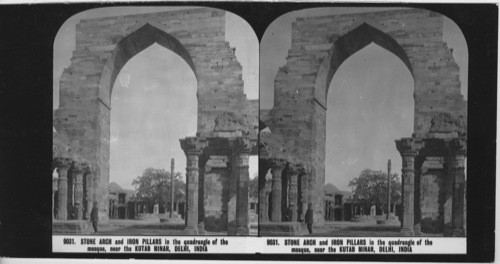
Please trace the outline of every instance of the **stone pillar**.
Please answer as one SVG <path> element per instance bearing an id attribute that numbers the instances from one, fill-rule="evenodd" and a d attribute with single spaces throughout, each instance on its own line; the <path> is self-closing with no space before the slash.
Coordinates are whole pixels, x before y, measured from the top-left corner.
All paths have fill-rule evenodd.
<path id="1" fill-rule="evenodd" d="M 273 222 L 281 222 L 281 218 L 282 214 L 281 210 L 282 184 L 281 176 L 285 165 L 285 161 L 278 159 L 273 159 L 270 163 L 271 168 L 273 177 L 272 180 L 272 194 L 271 192 L 272 197 L 271 220 Z"/>
<path id="2" fill-rule="evenodd" d="M 452 139 L 450 146 L 451 166 L 451 171 L 453 178 L 453 189 L 452 212 L 452 236 L 457 237 L 461 237 L 465 236 L 464 227 L 465 220 L 464 222 L 465 213 L 464 215 L 465 191 L 465 162 L 466 154 L 467 150 L 466 139 L 462 138 Z"/>
<path id="3" fill-rule="evenodd" d="M 175 166 L 175 162 L 173 158 L 171 160 L 171 192 L 170 203 L 170 207 L 169 218 L 171 219 L 173 218 L 174 204 L 174 195 L 175 189 L 174 178 L 175 174 L 174 170 Z"/>
<path id="4" fill-rule="evenodd" d="M 269 196 L 271 195 L 272 189 L 272 181 L 271 179 L 267 180 L 266 178 L 265 189 L 265 194 L 264 198 L 266 206 L 264 214 L 265 219 L 264 217 L 265 222 L 269 222 L 270 221 L 269 214 L 269 210 L 271 205 L 269 203 Z"/>
<path id="5" fill-rule="evenodd" d="M 426 159 L 423 155 L 417 155 L 414 160 L 414 217 L 414 236 L 422 236 L 421 227 L 422 216 L 421 205 L 422 194 L 421 187 L 422 168 L 423 164 Z"/>
<path id="6" fill-rule="evenodd" d="M 308 174 L 304 173 L 303 172 L 300 176 L 301 186 L 301 204 L 302 210 L 301 215 L 300 217 L 301 221 L 305 221 L 305 214 L 307 210 L 308 204 L 308 179 Z"/>
<path id="7" fill-rule="evenodd" d="M 390 212 L 391 196 L 391 161 L 389 158 L 387 166 L 388 170 L 387 189 L 387 198 L 386 215 L 386 220 L 389 221 Z"/>
<path id="8" fill-rule="evenodd" d="M 258 212 L 259 212 L 258 215 L 259 222 L 267 222 L 266 219 L 267 212 L 266 214 L 267 207 L 267 204 L 265 200 L 266 194 L 264 185 L 259 191 L 259 195 Z"/>
<path id="9" fill-rule="evenodd" d="M 205 228 L 204 224 L 205 216 L 205 180 L 204 182 L 206 169 L 205 167 L 208 160 L 208 157 L 202 156 L 200 156 L 198 164 L 198 169 L 199 167 L 198 174 L 198 230 L 199 234 L 205 234 Z"/>
<path id="10" fill-rule="evenodd" d="M 71 210 L 74 204 L 74 186 L 75 182 L 73 174 L 71 170 L 72 170 L 71 166 L 67 173 L 67 205 L 68 215 L 67 219 L 72 221 L 71 216 Z"/>
<path id="11" fill-rule="evenodd" d="M 198 235 L 198 193 L 199 189 L 198 184 L 199 157 L 202 151 L 202 143 L 199 138 L 193 137 L 189 137 L 180 140 L 182 149 L 183 149 L 186 155 L 187 160 L 186 175 L 186 206 L 185 225 L 186 225 L 184 230 L 186 235 Z"/>
<path id="12" fill-rule="evenodd" d="M 313 216 L 314 223 L 323 223 L 325 214 L 324 213 L 323 192 L 319 195 L 317 194 L 316 183 L 316 177 L 312 176 L 315 175 L 315 174 L 311 172 L 307 174 L 311 176 L 308 177 L 308 184 L 307 182 L 308 190 L 308 204 L 310 203 L 312 204 Z M 320 198 L 321 197 L 320 201 L 318 201 L 319 196 Z"/>
<path id="13" fill-rule="evenodd" d="M 51 216 L 52 220 L 54 220 L 56 216 L 55 213 L 55 206 L 54 208 L 55 202 L 55 198 L 56 200 L 55 194 L 58 189 L 58 178 L 57 169 L 55 168 L 53 168 L 53 172 L 52 177 L 53 175 L 52 182 L 52 207 Z"/>
<path id="14" fill-rule="evenodd" d="M 54 161 L 56 167 L 57 167 L 59 176 L 58 181 L 58 203 L 57 220 L 67 220 L 68 213 L 67 210 L 68 187 L 67 180 L 67 175 L 68 171 L 71 166 L 72 162 L 69 158 L 56 158 Z"/>
<path id="15" fill-rule="evenodd" d="M 84 172 L 88 170 L 87 165 L 82 163 L 78 163 L 74 162 L 72 168 L 72 173 L 74 181 L 74 192 L 76 211 L 75 219 L 78 220 L 82 220 L 83 218 L 83 178 Z"/>
<path id="16" fill-rule="evenodd" d="M 251 144 L 249 138 L 237 138 L 234 143 L 233 148 L 235 152 L 232 162 L 234 163 L 232 167 L 236 169 L 234 174 L 232 174 L 236 176 L 236 235 L 248 236 L 249 232 L 248 199 L 249 175 L 249 157 L 251 150 Z"/>
<path id="17" fill-rule="evenodd" d="M 289 175 L 289 194 L 288 196 L 289 200 L 289 204 L 293 204 L 292 213 L 292 217 L 291 222 L 297 222 L 298 212 L 298 183 L 297 183 L 300 170 L 299 166 L 290 166 Z"/>
<path id="18" fill-rule="evenodd" d="M 396 141 L 396 146 L 402 157 L 403 162 L 402 167 L 402 193 L 403 215 L 403 219 L 402 228 L 400 232 L 400 236 L 414 236 L 414 188 L 415 158 L 418 153 L 418 150 L 421 148 L 422 142 L 417 140 L 413 138 L 405 138 Z"/>
<path id="19" fill-rule="evenodd" d="M 86 201 L 86 206 L 85 219 L 90 219 L 90 214 L 93 206 L 92 199 L 93 194 L 92 183 L 92 175 L 90 171 L 87 171 L 84 175 L 86 176 L 84 176 L 86 179 L 85 183 Z"/>
<path id="20" fill-rule="evenodd" d="M 266 178 L 268 167 L 263 165 L 265 162 L 261 160 L 260 162 L 259 160 L 259 190 L 258 213 L 259 211 L 258 216 L 259 222 L 267 222 L 269 221 L 268 212 L 268 208 L 269 210 L 267 196 L 268 195 L 267 190 L 268 181 Z"/>

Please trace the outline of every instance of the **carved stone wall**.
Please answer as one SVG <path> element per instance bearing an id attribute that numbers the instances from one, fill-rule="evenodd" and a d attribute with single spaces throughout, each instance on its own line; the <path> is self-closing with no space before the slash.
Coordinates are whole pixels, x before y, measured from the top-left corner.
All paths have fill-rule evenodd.
<path id="1" fill-rule="evenodd" d="M 323 215 L 322 198 L 317 195 L 322 193 L 325 177 L 326 107 L 329 86 L 337 70 L 343 62 L 356 52 L 373 42 L 393 53 L 405 63 L 414 78 L 414 136 L 418 138 L 465 136 L 466 132 L 466 102 L 460 92 L 459 68 L 452 55 L 452 51 L 443 40 L 443 15 L 424 10 L 409 9 L 404 10 L 310 17 L 299 17 L 292 24 L 292 41 L 285 65 L 279 69 L 275 79 L 274 96 L 274 108 L 266 115 L 265 124 L 271 129 L 272 133 L 291 143 L 290 151 L 296 159 L 303 160 L 311 165 L 311 176 L 315 181 L 311 196 L 314 205 L 315 219 L 324 219 Z"/>
<path id="2" fill-rule="evenodd" d="M 257 119 L 256 102 L 248 100 L 243 91 L 242 68 L 235 56 L 235 51 L 225 39 L 225 12 L 217 9 L 203 8 L 168 12 L 89 19 L 80 21 L 76 26 L 76 45 L 70 64 L 64 71 L 60 80 L 60 105 L 54 114 L 54 125 L 57 131 L 69 138 L 76 151 L 91 163 L 95 180 L 95 197 L 99 203 L 100 208 L 106 208 L 100 212 L 100 219 L 107 219 L 107 189 L 109 181 L 110 123 L 111 100 L 113 84 L 121 68 L 135 55 L 155 43 L 169 49 L 183 58 L 193 71 L 197 80 L 198 116 L 198 134 L 209 133 L 214 130 L 216 116 L 227 113 L 238 113 L 244 119 L 256 119 L 245 122 L 251 124 L 246 130 L 256 135 Z"/>

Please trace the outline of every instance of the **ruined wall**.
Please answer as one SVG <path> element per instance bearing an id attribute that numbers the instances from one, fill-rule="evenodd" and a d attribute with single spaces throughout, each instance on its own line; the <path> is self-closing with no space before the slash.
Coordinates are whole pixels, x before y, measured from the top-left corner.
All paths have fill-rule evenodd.
<path id="1" fill-rule="evenodd" d="M 420 199 L 421 221 L 421 226 L 422 230 L 426 233 L 442 232 L 443 222 L 443 205 L 440 200 L 440 192 L 444 192 L 440 188 L 444 179 L 442 172 L 434 171 L 435 172 L 430 172 L 423 175 L 420 180 Z"/>
<path id="2" fill-rule="evenodd" d="M 229 178 L 227 173 L 228 172 L 224 173 L 220 171 L 216 173 L 212 172 L 206 174 L 204 183 L 205 193 L 205 199 L 204 204 L 205 210 L 205 219 L 204 224 L 207 231 L 219 232 L 227 230 L 227 225 L 226 220 L 224 215 L 224 208 L 228 204 L 224 205 L 223 194 Z"/>
<path id="3" fill-rule="evenodd" d="M 446 132 L 440 130 L 449 130 L 462 135 L 466 133 L 466 104 L 460 92 L 459 69 L 452 56 L 452 51 L 443 40 L 443 15 L 428 11 L 411 9 L 379 12 L 297 18 L 292 25 L 292 43 L 284 66 L 279 69 L 275 79 L 274 106 L 266 123 L 274 133 L 283 136 L 285 141 L 292 141 L 296 147 L 293 151 L 297 158 L 309 162 L 314 168 L 311 173 L 316 180 L 314 193 L 322 193 L 325 174 L 324 170 L 326 133 L 326 105 L 329 85 L 335 72 L 345 59 L 358 50 L 349 50 L 359 41 L 367 41 L 366 45 L 373 41 L 378 44 L 386 42 L 385 48 L 390 49 L 407 64 L 414 78 L 414 98 L 415 102 L 414 121 L 414 135 L 421 138 L 432 137 L 433 133 Z M 374 34 L 374 38 L 369 40 L 369 34 L 353 37 L 352 41 L 339 47 L 340 38 L 364 24 L 369 26 L 367 33 Z M 321 199 L 311 193 L 315 206 L 315 210 L 322 214 Z M 459 124 L 452 128 L 433 124 L 433 122 Z M 441 122 L 440 116 L 446 116 L 446 121 Z M 430 127 L 439 127 L 435 131 Z"/>
<path id="4" fill-rule="evenodd" d="M 151 44 L 147 41 L 155 41 L 183 57 L 195 72 L 198 85 L 197 95 L 198 99 L 198 134 L 213 131 L 215 118 L 225 112 L 239 112 L 249 104 L 243 91 L 242 69 L 240 64 L 236 59 L 234 51 L 225 40 L 225 27 L 224 12 L 220 10 L 204 8 L 159 13 L 111 17 L 82 20 L 76 27 L 76 48 L 71 59 L 71 65 L 64 70 L 60 82 L 60 105 L 54 114 L 54 125 L 58 132 L 66 135 L 81 155 L 90 160 L 97 190 L 94 198 L 100 202 L 100 219 L 107 219 L 107 187 L 109 180 L 109 126 L 111 105 L 112 87 L 117 74 L 126 61 Z M 126 45 L 122 45 L 127 37 L 137 33 L 139 36 Z"/>

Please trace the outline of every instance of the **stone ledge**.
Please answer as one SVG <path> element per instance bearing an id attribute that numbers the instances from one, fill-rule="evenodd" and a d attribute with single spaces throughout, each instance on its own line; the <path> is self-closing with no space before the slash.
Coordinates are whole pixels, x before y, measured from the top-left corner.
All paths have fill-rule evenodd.
<path id="1" fill-rule="evenodd" d="M 165 223 L 143 224 L 136 224 L 132 226 L 133 228 L 138 229 L 160 229 L 179 230 L 184 230 L 185 226 L 185 224 L 184 222 L 178 223 Z"/>
<path id="2" fill-rule="evenodd" d="M 260 222 L 259 225 L 259 232 L 260 236 L 301 236 L 307 234 L 307 229 L 303 223 L 297 222 Z"/>
<path id="3" fill-rule="evenodd" d="M 86 220 L 54 220 L 52 224 L 52 233 L 55 234 L 89 234 L 93 232 L 93 230 L 90 225 L 90 222 Z"/>

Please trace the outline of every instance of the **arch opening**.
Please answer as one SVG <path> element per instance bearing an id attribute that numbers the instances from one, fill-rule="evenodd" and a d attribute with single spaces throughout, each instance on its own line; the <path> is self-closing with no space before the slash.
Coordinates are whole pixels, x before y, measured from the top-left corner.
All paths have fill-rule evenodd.
<path id="1" fill-rule="evenodd" d="M 411 75 L 413 76 L 413 69 L 410 60 L 403 49 L 392 37 L 380 30 L 366 23 L 362 23 L 362 24 L 339 38 L 334 44 L 329 54 L 325 59 L 319 69 L 316 84 L 316 94 L 325 98 L 319 98 L 321 103 L 322 102 L 326 103 L 328 96 L 328 91 L 333 77 L 343 63 L 354 54 L 372 43 L 374 43 L 392 53 L 400 59 L 408 69 Z M 321 90 L 325 90 L 322 95 Z"/>
<path id="2" fill-rule="evenodd" d="M 190 67 L 196 78 L 196 70 L 190 54 L 186 49 L 176 38 L 162 30 L 148 23 L 147 23 L 131 33 L 120 41 L 116 46 L 112 56 L 104 67 L 100 81 L 99 96 L 102 102 L 106 104 L 110 109 L 110 99 L 115 82 L 118 75 L 129 60 L 155 43 L 171 51 L 181 57 L 188 65 Z"/>
<path id="3" fill-rule="evenodd" d="M 155 43 L 138 53 L 124 64 L 117 76 L 111 99 L 113 108 L 110 114 L 110 177 L 109 182 L 116 182 L 125 189 L 132 189 L 132 180 L 139 176 L 148 168 L 169 168 L 171 158 L 175 159 L 176 166 L 175 171 L 183 171 L 182 164 L 186 164 L 186 158 L 178 140 L 188 135 L 195 135 L 197 128 L 197 81 L 191 67 L 184 58 L 173 51 Z"/>
<path id="4" fill-rule="evenodd" d="M 402 161 L 400 155 L 395 147 L 395 140 L 412 134 L 414 122 L 414 101 L 413 97 L 414 81 L 410 70 L 400 57 L 381 46 L 375 43 L 371 43 L 347 58 L 335 69 L 335 73 L 328 88 L 332 90 L 327 99 L 326 127 L 325 168 L 325 184 L 330 182 L 342 190 L 350 191 L 349 181 L 358 176 L 365 169 L 387 172 L 387 160 L 391 159 L 393 166 L 392 171 L 400 174 Z"/>

